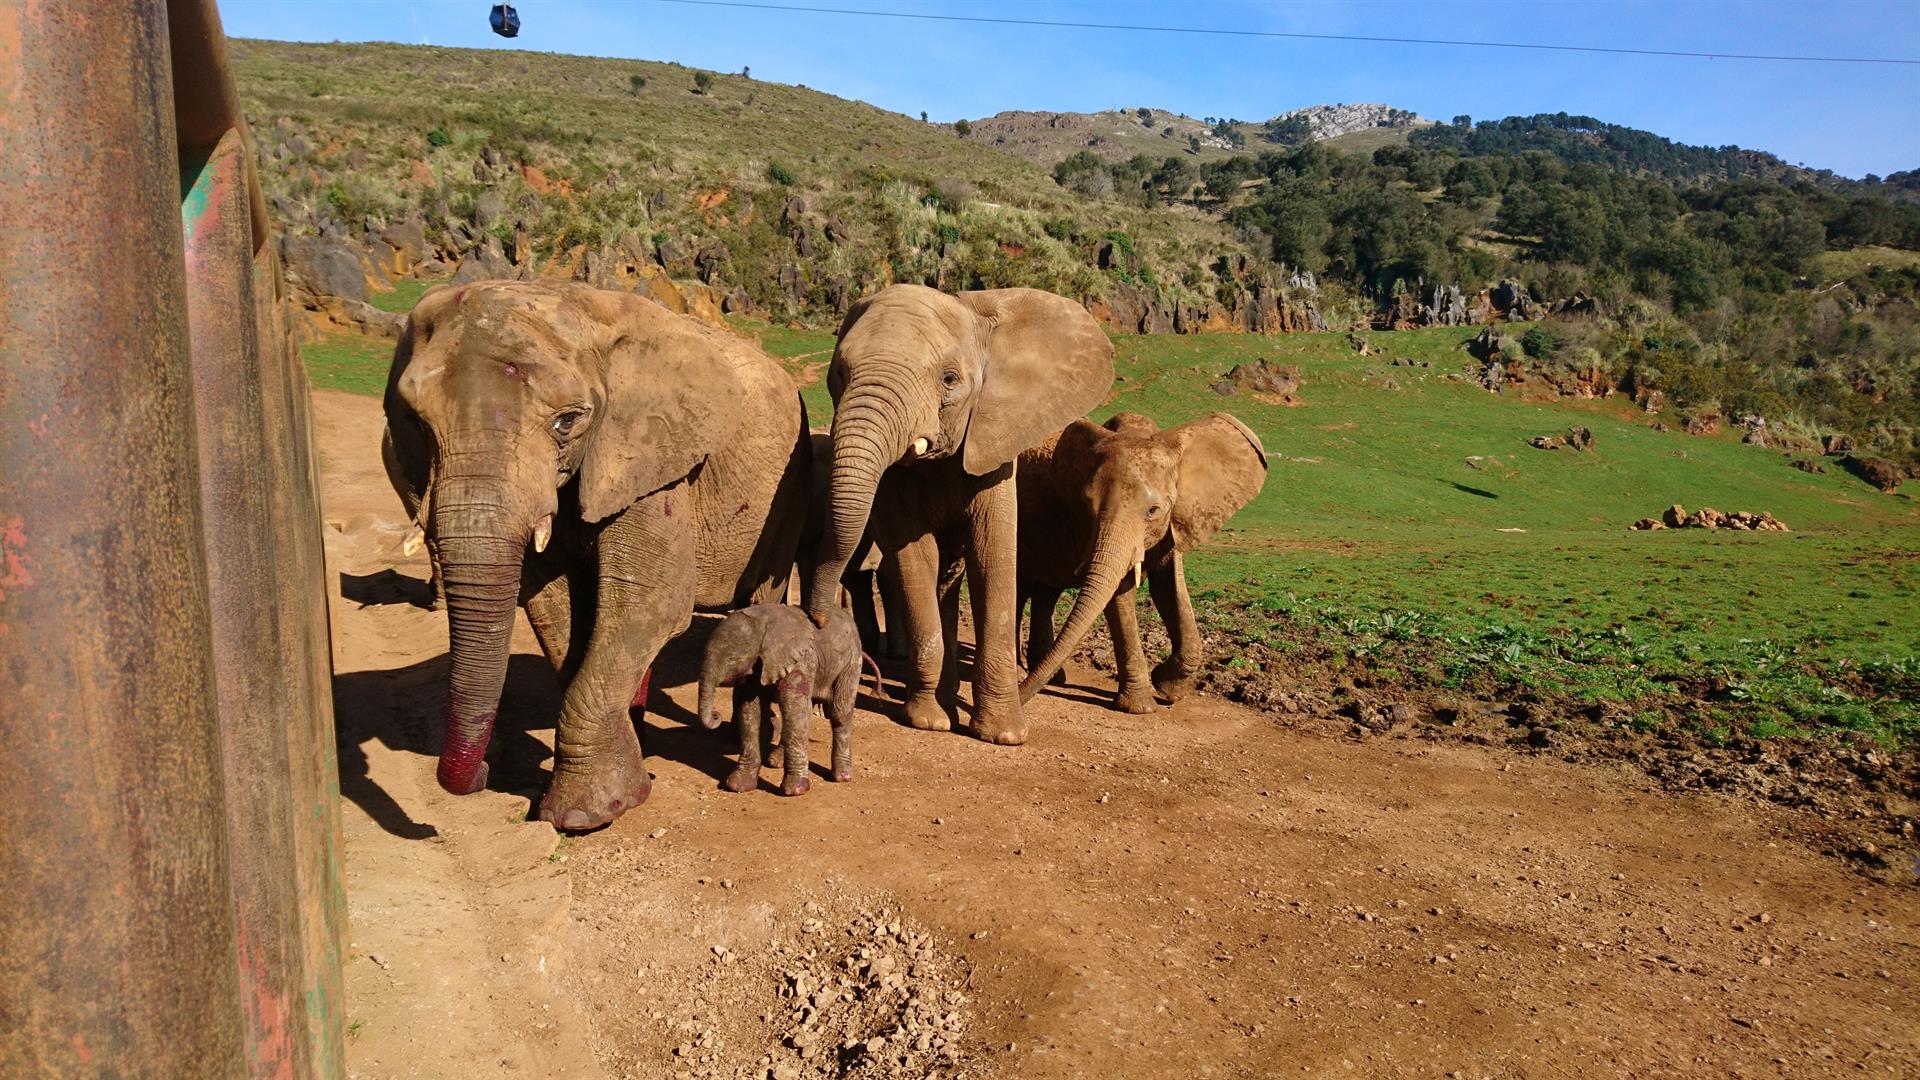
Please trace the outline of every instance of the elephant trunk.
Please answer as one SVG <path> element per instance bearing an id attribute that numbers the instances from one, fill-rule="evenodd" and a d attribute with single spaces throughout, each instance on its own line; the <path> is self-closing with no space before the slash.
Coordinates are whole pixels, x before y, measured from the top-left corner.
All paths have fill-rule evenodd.
<path id="1" fill-rule="evenodd" d="M 807 612 L 819 624 L 837 604 L 837 591 L 843 576 L 866 531 L 875 493 L 883 472 L 904 455 L 909 438 L 896 400 L 875 390 L 848 389 L 833 421 L 833 459 L 829 479 L 826 524 L 818 555 L 818 565 L 806 603 Z"/>
<path id="2" fill-rule="evenodd" d="M 499 495 L 506 485 L 500 478 L 448 479 L 438 486 L 430 502 L 434 537 L 449 619 L 451 674 L 444 742 L 437 771 L 439 783 L 452 794 L 468 794 L 482 789 L 488 776 L 485 756 L 505 679 L 524 554 L 532 529 L 500 505 Z"/>
<path id="3" fill-rule="evenodd" d="M 1096 535 L 1087 576 L 1080 588 L 1066 621 L 1045 657 L 1036 661 L 1020 687 L 1021 702 L 1027 701 L 1054 676 L 1079 647 L 1096 619 L 1131 575 L 1135 586 L 1142 553 L 1142 530 L 1103 525 Z M 1033 618 L 1051 618 L 1052 612 L 1034 611 Z"/>

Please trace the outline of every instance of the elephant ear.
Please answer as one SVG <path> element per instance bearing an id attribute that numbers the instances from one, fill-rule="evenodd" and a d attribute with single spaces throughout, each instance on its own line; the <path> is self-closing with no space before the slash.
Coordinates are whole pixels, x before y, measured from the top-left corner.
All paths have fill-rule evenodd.
<path id="1" fill-rule="evenodd" d="M 410 371 L 416 347 L 426 342 L 438 317 L 456 300 L 456 290 L 442 286 L 427 290 L 409 314 L 395 348 L 383 401 L 385 421 L 382 439 L 382 461 L 390 481 L 412 521 L 418 521 L 421 502 L 430 486 L 433 450 L 430 433 L 400 392 L 400 384 Z"/>
<path id="2" fill-rule="evenodd" d="M 1170 524 L 1177 551 L 1194 549 L 1212 536 L 1225 522 L 1260 493 L 1267 471 L 1267 458 L 1259 438 L 1238 419 L 1227 413 L 1216 413 L 1168 430 L 1162 436 L 1173 440 L 1180 452 L 1177 495 Z"/>
<path id="3" fill-rule="evenodd" d="M 687 476 L 730 439 L 738 426 L 744 387 L 734 365 L 730 342 L 688 319 L 631 294 L 581 288 L 573 294 L 588 325 L 592 351 L 599 355 L 605 390 L 589 432 L 579 471 L 579 501 L 583 520 L 596 523 L 632 505 L 637 500 Z"/>
<path id="4" fill-rule="evenodd" d="M 983 475 L 1011 460 L 1099 403 L 1110 389 L 1114 374 L 1112 345 L 1090 314 L 1080 305 L 1064 297 L 1038 290 L 1018 288 L 960 293 L 955 298 L 979 318 L 987 354 L 982 382 L 973 406 L 963 450 L 963 465 L 968 474 Z"/>

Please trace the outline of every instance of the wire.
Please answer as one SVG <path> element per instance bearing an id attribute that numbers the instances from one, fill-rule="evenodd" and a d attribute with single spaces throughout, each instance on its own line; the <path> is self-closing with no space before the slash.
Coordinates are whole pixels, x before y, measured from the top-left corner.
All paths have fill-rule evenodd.
<path id="1" fill-rule="evenodd" d="M 1116 24 L 850 9 L 782 4 L 750 3 L 739 0 L 656 0 L 684 5 L 801 13 L 1037 27 L 1331 41 L 1572 52 L 1682 58 L 1791 62 L 1920 65 L 1920 59 L 1758 54 L 1624 48 L 1613 47 L 1328 34 L 1170 26 Z"/>

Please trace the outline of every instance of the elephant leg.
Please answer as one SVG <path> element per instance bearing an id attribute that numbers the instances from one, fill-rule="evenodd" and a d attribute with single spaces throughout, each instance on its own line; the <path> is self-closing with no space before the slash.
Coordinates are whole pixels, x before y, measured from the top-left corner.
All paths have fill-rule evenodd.
<path id="1" fill-rule="evenodd" d="M 685 484 L 677 484 L 644 498 L 609 521 L 599 536 L 598 600 L 591 636 L 577 672 L 568 685 L 557 726 L 553 779 L 538 815 L 565 830 L 590 829 L 607 823 L 648 797 L 651 783 L 628 707 L 642 676 L 666 641 L 685 628 L 691 618 L 696 572 L 693 551 L 692 508 Z"/>
<path id="2" fill-rule="evenodd" d="M 876 573 L 870 570 L 856 570 L 848 572 L 843 581 L 850 595 L 851 609 L 862 649 L 870 653 L 877 654 L 881 651 L 880 630 L 874 595 Z"/>
<path id="3" fill-rule="evenodd" d="M 1116 707 L 1122 711 L 1138 714 L 1154 712 L 1154 688 L 1148 677 L 1148 664 L 1141 645 L 1133 577 L 1129 569 L 1126 581 L 1109 602 L 1105 613 L 1114 648 L 1117 671 Z"/>
<path id="4" fill-rule="evenodd" d="M 733 715 L 739 736 L 740 754 L 735 770 L 722 782 L 726 790 L 737 793 L 751 791 L 757 787 L 763 758 L 762 736 L 763 710 L 759 685 L 737 685 L 734 690 Z"/>
<path id="5" fill-rule="evenodd" d="M 938 581 L 940 568 L 937 539 L 927 533 L 912 540 L 895 552 L 889 561 L 896 565 L 903 599 L 899 615 L 909 649 L 902 670 L 906 694 L 903 714 L 912 726 L 925 730 L 950 730 L 954 720 L 953 703 L 940 701 L 935 688 L 940 678 L 943 655 L 939 612 Z M 896 612 L 889 607 L 890 638 Z"/>
<path id="6" fill-rule="evenodd" d="M 895 559 L 883 559 L 879 574 L 881 613 L 885 620 L 886 631 L 883 655 L 890 660 L 902 660 L 908 656 L 908 636 L 905 630 L 906 599 Z"/>
<path id="7" fill-rule="evenodd" d="M 571 573 L 561 560 L 550 552 L 544 555 L 530 555 L 524 562 L 520 601 L 543 652 L 563 684 L 570 678 L 583 658 L 585 645 L 591 637 L 594 593 L 590 576 Z"/>
<path id="8" fill-rule="evenodd" d="M 937 697 L 950 714 L 957 711 L 959 696 L 959 644 L 958 640 L 961 588 L 957 572 L 950 577 L 943 574 L 939 595 L 939 610 L 941 631 L 942 657 Z"/>
<path id="9" fill-rule="evenodd" d="M 1205 651 L 1195 618 L 1185 579 L 1183 557 L 1175 551 L 1169 558 L 1153 565 L 1149 572 L 1149 591 L 1166 627 L 1172 646 L 1171 656 L 1153 668 L 1152 683 L 1169 702 L 1177 702 L 1192 692 L 1195 677 L 1205 661 Z"/>
<path id="10" fill-rule="evenodd" d="M 1029 669 L 1047 655 L 1055 640 L 1054 616 L 1062 590 L 1044 587 L 1040 587 L 1031 593 L 1031 608 L 1026 661 Z M 1049 680 L 1050 685 L 1065 685 L 1067 681 L 1064 668 Z"/>
<path id="11" fill-rule="evenodd" d="M 1006 746 L 1025 742 L 1029 730 L 1022 713 L 1019 692 L 1020 670 L 1016 649 L 1017 628 L 1015 624 L 1017 499 L 1012 464 L 1004 465 L 969 504 L 971 532 L 966 558 L 976 633 L 974 680 L 974 732 L 982 739 Z"/>
<path id="12" fill-rule="evenodd" d="M 813 708 L 812 681 L 806 672 L 795 670 L 780 679 L 776 688 L 780 705 L 783 770 L 780 790 L 783 796 L 798 796 L 806 793 L 810 786 L 810 731 Z"/>
<path id="13" fill-rule="evenodd" d="M 855 657 L 851 667 L 841 673 L 833 685 L 831 697 L 826 703 L 825 711 L 831 726 L 832 739 L 831 758 L 833 780 L 839 784 L 852 780 L 851 731 L 855 711 L 861 673 L 860 658 Z"/>

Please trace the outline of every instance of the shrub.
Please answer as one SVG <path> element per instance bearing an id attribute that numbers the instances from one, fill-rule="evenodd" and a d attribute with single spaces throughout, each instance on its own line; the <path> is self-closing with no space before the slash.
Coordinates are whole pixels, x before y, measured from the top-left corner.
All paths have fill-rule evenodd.
<path id="1" fill-rule="evenodd" d="M 769 162 L 767 169 L 767 177 L 773 182 L 782 186 L 790 186 L 795 183 L 796 178 L 793 173 L 777 162 Z"/>
<path id="2" fill-rule="evenodd" d="M 451 137 L 442 127 L 435 127 L 428 132 L 426 138 L 430 145 L 436 148 L 443 147 L 451 143 Z"/>
<path id="3" fill-rule="evenodd" d="M 630 93 L 637 96 L 641 90 L 645 87 L 647 81 L 644 75 L 634 74 L 629 78 Z"/>
<path id="4" fill-rule="evenodd" d="M 1541 360 L 1551 359 L 1559 345 L 1558 339 L 1543 327 L 1535 326 L 1527 330 L 1521 338 L 1521 347 L 1529 357 Z"/>
<path id="5" fill-rule="evenodd" d="M 693 93 L 704 95 L 708 93 L 713 81 L 711 74 L 705 71 L 696 71 L 693 76 Z"/>
<path id="6" fill-rule="evenodd" d="M 953 127 L 956 134 L 963 138 L 967 137 L 970 133 L 971 129 L 971 124 L 967 119 L 963 118 L 955 121 Z"/>

